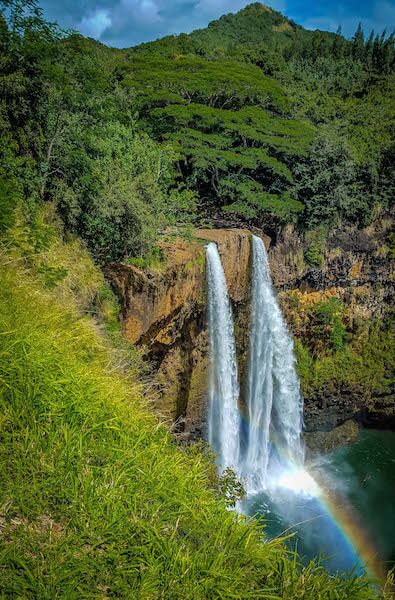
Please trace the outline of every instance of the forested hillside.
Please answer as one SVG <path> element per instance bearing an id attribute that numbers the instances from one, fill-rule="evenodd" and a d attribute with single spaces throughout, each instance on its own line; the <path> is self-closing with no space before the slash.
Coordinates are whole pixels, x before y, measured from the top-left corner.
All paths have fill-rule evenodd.
<path id="1" fill-rule="evenodd" d="M 360 27 L 350 42 L 338 34 L 304 30 L 262 4 L 252 4 L 235 15 L 229 15 L 190 35 L 175 36 L 128 50 L 115 50 L 76 35 L 70 35 L 44 22 L 35 4 L 13 0 L 3 3 L 9 24 L 2 18 L 1 111 L 2 146 L 6 149 L 1 165 L 3 186 L 10 212 L 15 204 L 28 198 L 30 217 L 43 201 L 54 201 L 67 229 L 85 239 L 98 261 L 131 257 L 148 257 L 154 252 L 158 232 L 173 224 L 185 225 L 209 217 L 236 218 L 276 232 L 281 224 L 291 222 L 304 232 L 319 225 L 327 229 L 344 221 L 366 225 L 376 215 L 387 211 L 393 197 L 394 57 L 394 36 L 377 33 L 365 37 Z"/>

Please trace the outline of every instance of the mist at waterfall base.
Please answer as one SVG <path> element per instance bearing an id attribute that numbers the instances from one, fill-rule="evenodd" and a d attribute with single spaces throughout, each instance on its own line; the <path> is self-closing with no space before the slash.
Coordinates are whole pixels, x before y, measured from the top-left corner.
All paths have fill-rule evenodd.
<path id="1" fill-rule="evenodd" d="M 354 476 L 347 478 L 330 468 L 332 458 L 316 464 L 309 471 L 305 469 L 303 446 L 301 441 L 303 406 L 293 351 L 293 342 L 277 302 L 271 279 L 266 251 L 261 238 L 252 236 L 251 321 L 248 378 L 245 405 L 239 406 L 239 392 L 233 318 L 223 269 L 216 245 L 212 243 L 207 246 L 208 317 L 211 363 L 209 393 L 208 430 L 210 445 L 216 453 L 219 470 L 231 467 L 245 485 L 247 496 L 237 508 L 248 515 L 259 515 L 266 520 L 265 537 L 296 533 L 287 543 L 296 547 L 305 560 L 320 557 L 325 560 L 324 565 L 330 572 L 361 571 L 367 563 L 371 572 L 381 576 L 382 572 L 375 557 L 376 548 L 371 542 L 371 537 L 361 526 L 348 505 L 349 485 Z M 358 505 L 353 512 L 358 513 Z"/>
<path id="2" fill-rule="evenodd" d="M 296 548 L 306 564 L 312 558 L 322 558 L 324 567 L 331 573 L 349 571 L 355 566 L 360 573 L 362 565 L 367 565 L 369 572 L 380 577 L 395 564 L 395 507 L 393 501 L 393 491 L 395 487 L 395 433 L 388 431 L 362 430 L 356 442 L 338 449 L 315 460 L 307 469 L 321 482 L 316 490 L 308 485 L 305 490 L 295 492 L 280 485 L 247 497 L 239 507 L 243 513 L 262 518 L 265 535 L 269 539 L 284 534 L 294 534 L 286 543 L 292 549 Z M 296 489 L 300 490 L 303 484 L 296 479 Z M 292 488 L 292 475 L 289 482 Z"/>

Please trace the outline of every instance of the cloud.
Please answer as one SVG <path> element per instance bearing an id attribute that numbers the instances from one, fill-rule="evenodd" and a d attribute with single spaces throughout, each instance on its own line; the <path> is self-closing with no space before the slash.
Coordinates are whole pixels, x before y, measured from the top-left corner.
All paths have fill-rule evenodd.
<path id="1" fill-rule="evenodd" d="M 143 0 L 140 5 L 140 13 L 142 18 L 145 19 L 154 19 L 156 20 L 160 18 L 159 15 L 159 11 L 158 7 L 154 1 L 150 0 Z"/>
<path id="2" fill-rule="evenodd" d="M 120 0 L 119 4 L 114 7 L 113 11 L 115 15 L 133 18 L 138 22 L 149 22 L 153 23 L 160 20 L 159 7 L 156 1 L 152 0 Z"/>
<path id="3" fill-rule="evenodd" d="M 109 9 L 99 9 L 94 12 L 83 17 L 77 27 L 80 32 L 85 35 L 92 38 L 99 39 L 106 30 L 112 25 L 112 20 Z"/>

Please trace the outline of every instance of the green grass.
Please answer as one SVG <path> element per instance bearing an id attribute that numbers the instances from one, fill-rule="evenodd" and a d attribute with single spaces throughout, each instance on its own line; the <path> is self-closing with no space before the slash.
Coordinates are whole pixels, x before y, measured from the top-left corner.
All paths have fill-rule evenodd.
<path id="1" fill-rule="evenodd" d="M 55 291 L 44 287 L 32 270 L 1 250 L 0 259 L 0 475 L 1 479 L 0 520 L 0 597 L 41 600 L 94 598 L 189 599 L 231 598 L 366 599 L 376 595 L 365 580 L 333 578 L 313 564 L 302 570 L 297 556 L 288 554 L 280 540 L 262 544 L 260 528 L 256 522 L 248 522 L 227 509 L 212 480 L 212 466 L 198 449 L 181 449 L 145 407 L 139 388 L 122 365 L 118 366 L 118 352 L 111 349 L 91 316 L 83 315 L 71 298 L 59 300 Z"/>

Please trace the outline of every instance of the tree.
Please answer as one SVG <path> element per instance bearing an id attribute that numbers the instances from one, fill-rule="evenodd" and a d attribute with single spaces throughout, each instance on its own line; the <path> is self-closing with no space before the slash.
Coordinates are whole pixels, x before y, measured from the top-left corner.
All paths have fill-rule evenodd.
<path id="1" fill-rule="evenodd" d="M 313 128 L 306 123 L 287 118 L 282 114 L 288 105 L 281 86 L 255 66 L 228 61 L 210 62 L 190 58 L 168 61 L 140 58 L 133 61 L 133 69 L 124 73 L 124 84 L 136 91 L 142 115 L 156 138 L 171 143 L 179 157 L 179 170 L 186 184 L 197 191 L 205 204 L 252 219 L 265 213 L 286 219 L 286 215 L 293 219 L 294 212 L 301 209 L 300 203 L 292 201 L 287 191 L 292 181 L 290 166 L 293 158 L 307 153 L 314 135 Z M 150 79 L 145 76 L 150 69 Z"/>
<path id="2" fill-rule="evenodd" d="M 333 39 L 332 53 L 335 58 L 336 59 L 342 59 L 345 53 L 345 49 L 346 45 L 345 40 L 342 34 L 342 29 L 340 24 L 337 29 L 336 33 Z"/>
<path id="3" fill-rule="evenodd" d="M 359 23 L 356 31 L 353 37 L 352 42 L 352 55 L 354 59 L 362 62 L 364 58 L 364 35 L 361 23 Z"/>
<path id="4" fill-rule="evenodd" d="M 57 202 L 66 227 L 84 238 L 99 261 L 120 259 L 126 256 L 143 256 L 149 254 L 158 232 L 166 222 L 166 209 L 165 196 L 172 181 L 173 154 L 169 147 L 159 145 L 143 135 L 116 121 L 89 124 L 89 119 L 83 114 L 76 114 L 67 128 L 63 142 L 58 148 L 56 165 L 60 174 L 52 181 L 51 194 Z"/>
<path id="5" fill-rule="evenodd" d="M 308 228 L 312 228 L 324 224 L 332 226 L 342 219 L 362 224 L 370 216 L 369 203 L 369 198 L 360 175 L 358 167 L 345 141 L 329 134 L 322 133 L 312 147 L 308 160 L 298 165 L 295 171 L 297 197 L 305 204 L 305 210 L 303 214 L 303 221 Z"/>
<path id="6" fill-rule="evenodd" d="M 0 84 L 2 92 L 2 106 L 0 118 L 0 136 L 3 147 L 7 149 L 0 164 L 0 168 L 6 177 L 9 168 L 22 186 L 22 196 L 38 195 L 39 179 L 36 161 L 40 159 L 45 143 L 45 134 L 43 124 L 48 94 L 47 75 L 46 66 L 54 60 L 56 52 L 56 43 L 63 36 L 63 32 L 56 26 L 46 22 L 35 0 L 2 0 L 0 4 L 2 8 L 0 24 L 0 46 L 1 50 L 0 71 Z M 12 150 L 14 157 L 14 163 L 19 165 L 18 173 L 9 162 L 7 166 L 4 161 Z"/>
<path id="7" fill-rule="evenodd" d="M 366 68 L 370 71 L 373 65 L 373 57 L 374 35 L 374 30 L 372 30 L 366 42 L 364 52 L 364 61 Z"/>

